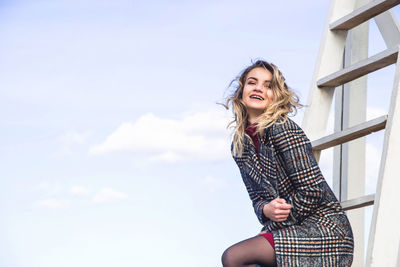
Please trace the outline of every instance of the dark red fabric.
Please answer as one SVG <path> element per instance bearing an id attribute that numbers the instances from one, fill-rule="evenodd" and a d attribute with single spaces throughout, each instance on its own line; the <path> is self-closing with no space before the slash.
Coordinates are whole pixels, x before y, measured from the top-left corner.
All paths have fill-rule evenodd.
<path id="1" fill-rule="evenodd" d="M 252 139 L 257 151 L 258 154 L 259 152 L 259 139 L 256 133 L 257 125 L 257 124 L 253 123 L 255 124 L 250 124 L 245 130 L 247 134 L 249 134 L 252 138 Z"/>
<path id="2" fill-rule="evenodd" d="M 258 234 L 261 235 L 265 237 L 271 245 L 275 251 L 275 248 L 273 236 L 271 232 L 267 232 L 266 233 L 262 233 Z"/>

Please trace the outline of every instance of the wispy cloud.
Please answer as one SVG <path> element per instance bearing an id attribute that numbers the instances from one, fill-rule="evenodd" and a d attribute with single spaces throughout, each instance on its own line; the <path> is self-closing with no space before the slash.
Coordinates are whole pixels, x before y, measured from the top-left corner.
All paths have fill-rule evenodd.
<path id="1" fill-rule="evenodd" d="M 91 148 L 90 153 L 94 155 L 104 154 L 116 151 L 127 151 L 147 156 L 147 159 L 157 161 L 171 162 L 197 160 L 206 161 L 211 161 L 224 159 L 229 157 L 230 143 L 229 131 L 225 129 L 230 118 L 226 111 L 220 110 L 209 110 L 209 111 L 193 113 L 184 115 L 182 119 L 174 119 L 162 118 L 150 113 L 142 116 L 136 122 L 127 122 L 123 123 L 101 143 Z"/>
<path id="2" fill-rule="evenodd" d="M 59 194 L 61 190 L 61 186 L 57 183 L 53 183 L 51 184 L 47 182 L 44 181 L 38 184 L 33 187 L 33 191 L 39 192 L 40 194 L 49 195 L 54 195 Z"/>
<path id="3" fill-rule="evenodd" d="M 91 134 L 90 132 L 83 132 L 81 133 L 74 130 L 72 130 L 68 132 L 60 136 L 59 135 L 58 141 L 61 143 L 62 147 L 62 152 L 66 154 L 71 154 L 72 152 L 73 146 L 78 144 L 79 145 L 84 144 L 85 142 Z"/>
<path id="4" fill-rule="evenodd" d="M 95 203 L 106 203 L 111 202 L 122 199 L 126 199 L 128 198 L 127 194 L 124 193 L 113 189 L 111 188 L 103 188 L 94 196 L 93 201 Z"/>
<path id="5" fill-rule="evenodd" d="M 46 182 L 43 182 L 34 187 L 34 190 L 40 193 L 41 200 L 34 202 L 34 207 L 42 207 L 56 209 L 64 208 L 68 207 L 73 203 L 77 204 L 76 199 L 72 196 L 82 196 L 81 201 L 89 201 L 96 204 L 101 203 L 107 203 L 129 198 L 127 194 L 114 189 L 110 187 L 104 187 L 96 192 L 92 190 L 87 186 L 75 185 L 66 188 L 64 185 L 64 190 L 58 185 L 56 186 Z"/>
<path id="6" fill-rule="evenodd" d="M 44 199 L 46 200 L 42 200 L 35 202 L 35 206 L 38 207 L 42 207 L 56 209 L 66 208 L 68 205 L 69 204 L 67 200 L 51 199 Z"/>
<path id="7" fill-rule="evenodd" d="M 87 187 L 81 186 L 72 186 L 69 191 L 71 194 L 76 195 L 87 195 L 91 192 L 90 191 Z"/>
<path id="8" fill-rule="evenodd" d="M 227 187 L 228 184 L 225 179 L 218 177 L 218 178 L 214 176 L 210 175 L 206 175 L 201 181 L 202 184 L 211 192 Z"/>

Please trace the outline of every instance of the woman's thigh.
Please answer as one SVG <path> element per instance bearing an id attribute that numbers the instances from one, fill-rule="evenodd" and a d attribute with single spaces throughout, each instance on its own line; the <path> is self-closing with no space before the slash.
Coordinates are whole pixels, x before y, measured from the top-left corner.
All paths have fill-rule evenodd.
<path id="1" fill-rule="evenodd" d="M 264 266 L 276 266 L 275 257 L 275 251 L 265 237 L 258 235 L 242 241 L 241 241 L 231 246 L 225 250 L 222 256 L 222 262 L 224 267 L 231 267 L 254 266 L 257 264 Z"/>

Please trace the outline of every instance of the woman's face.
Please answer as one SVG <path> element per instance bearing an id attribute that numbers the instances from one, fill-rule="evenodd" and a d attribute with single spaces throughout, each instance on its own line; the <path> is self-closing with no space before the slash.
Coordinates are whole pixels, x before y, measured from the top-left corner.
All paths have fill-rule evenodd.
<path id="1" fill-rule="evenodd" d="M 243 90 L 242 99 L 245 105 L 249 118 L 250 123 L 254 123 L 255 119 L 265 111 L 267 107 L 271 102 L 273 98 L 273 93 L 270 85 L 272 78 L 272 73 L 264 68 L 258 67 L 251 70 L 248 74 L 246 78 Z"/>

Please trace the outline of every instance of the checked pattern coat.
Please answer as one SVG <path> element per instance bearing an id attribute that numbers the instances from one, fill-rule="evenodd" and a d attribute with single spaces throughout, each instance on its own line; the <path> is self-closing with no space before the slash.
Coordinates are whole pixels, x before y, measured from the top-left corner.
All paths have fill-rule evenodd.
<path id="1" fill-rule="evenodd" d="M 351 227 L 346 215 L 322 174 L 313 154 L 311 143 L 301 128 L 289 117 L 283 124 L 280 118 L 275 124 L 268 128 L 260 138 L 259 155 L 250 137 L 244 138 L 244 151 L 242 156 L 234 155 L 232 146 L 232 155 L 240 170 L 242 178 L 248 192 L 258 219 L 263 226 L 261 230 L 271 232 L 274 238 L 277 266 L 292 267 L 302 266 L 325 267 L 338 267 L 351 266 L 354 248 L 353 235 Z M 283 198 L 293 206 L 286 222 L 275 222 L 266 217 L 262 211 L 264 205 L 278 197 Z"/>

